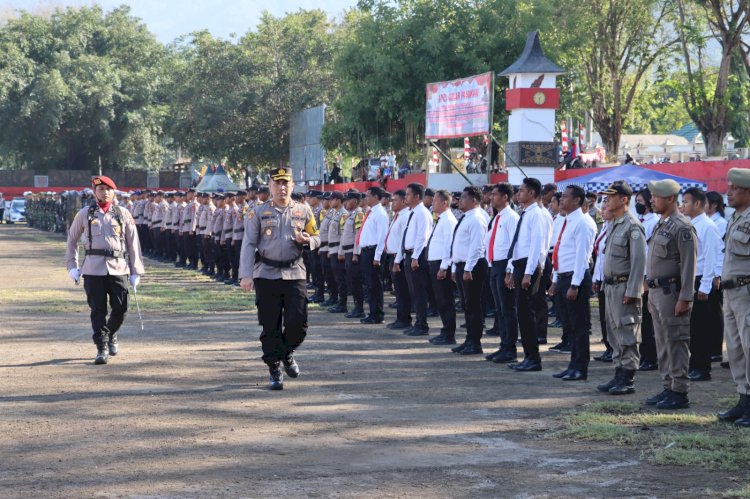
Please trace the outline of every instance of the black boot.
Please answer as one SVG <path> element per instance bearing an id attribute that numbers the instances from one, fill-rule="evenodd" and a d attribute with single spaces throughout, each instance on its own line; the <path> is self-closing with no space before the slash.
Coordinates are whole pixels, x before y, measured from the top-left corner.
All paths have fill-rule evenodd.
<path id="1" fill-rule="evenodd" d="M 286 374 L 292 378 L 297 378 L 300 374 L 299 367 L 294 358 L 293 354 L 289 353 L 285 358 L 283 362 Z"/>
<path id="2" fill-rule="evenodd" d="M 276 362 L 269 366 L 270 377 L 269 384 L 269 390 L 283 390 L 283 381 L 284 377 L 283 373 L 281 369 L 280 362 Z"/>
<path id="3" fill-rule="evenodd" d="M 620 395 L 631 394 L 635 392 L 634 383 L 635 370 L 629 370 L 621 369 L 621 375 L 618 380 L 616 384 L 610 388 L 609 393 L 613 395 Z"/>
<path id="4" fill-rule="evenodd" d="M 118 342 L 117 333 L 113 333 L 112 335 L 111 333 L 108 343 L 108 351 L 110 356 L 115 356 L 119 353 Z"/>
<path id="5" fill-rule="evenodd" d="M 744 394 L 739 396 L 739 400 L 736 406 L 732 408 L 727 411 L 717 414 L 718 419 L 725 422 L 734 422 L 743 418 L 744 415 L 750 404 L 750 395 Z"/>
<path id="6" fill-rule="evenodd" d="M 613 387 L 617 385 L 622 375 L 622 368 L 615 368 L 615 376 L 608 382 L 604 384 L 597 385 L 597 390 L 604 392 L 608 392 Z"/>
<path id="7" fill-rule="evenodd" d="M 98 365 L 107 364 L 109 355 L 108 354 L 108 349 L 106 343 L 100 343 L 97 347 L 97 354 L 95 360 L 95 364 Z"/>

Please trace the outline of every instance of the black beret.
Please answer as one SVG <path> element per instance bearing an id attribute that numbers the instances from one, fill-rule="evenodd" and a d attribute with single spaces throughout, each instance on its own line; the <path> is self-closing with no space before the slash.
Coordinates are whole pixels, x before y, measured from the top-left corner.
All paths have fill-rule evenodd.
<path id="1" fill-rule="evenodd" d="M 270 194 L 270 190 L 268 186 L 261 186 L 259 187 L 258 188 L 258 193 L 261 194 L 265 193 L 266 194 Z"/>
<path id="2" fill-rule="evenodd" d="M 346 193 L 346 197 L 344 198 L 348 201 L 351 200 L 355 200 L 359 201 L 361 199 L 360 197 L 360 193 L 358 192 L 351 192 L 351 191 Z"/>
<path id="3" fill-rule="evenodd" d="M 335 199 L 342 200 L 344 199 L 344 194 L 338 191 L 335 191 L 331 193 L 331 199 Z"/>

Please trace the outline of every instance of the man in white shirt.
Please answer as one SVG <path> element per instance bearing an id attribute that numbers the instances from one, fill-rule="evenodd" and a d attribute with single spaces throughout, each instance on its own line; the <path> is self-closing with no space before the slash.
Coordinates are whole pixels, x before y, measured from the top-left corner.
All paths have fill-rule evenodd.
<path id="1" fill-rule="evenodd" d="M 642 339 L 639 346 L 640 360 L 639 371 L 645 371 L 656 370 L 658 367 L 653 321 L 648 305 L 649 291 L 648 286 L 644 285 L 644 292 L 642 296 L 642 318 L 641 331 Z M 652 195 L 650 191 L 646 188 L 637 193 L 635 208 L 639 221 L 644 229 L 646 241 L 650 239 L 660 218 L 653 212 L 651 204 Z"/>
<path id="2" fill-rule="evenodd" d="M 695 293 L 690 320 L 690 360 L 688 378 L 692 381 L 705 381 L 711 379 L 712 331 L 716 328 L 721 310 L 719 296 L 720 292 L 714 288 L 713 281 L 716 276 L 717 260 L 722 259 L 724 246 L 716 224 L 705 214 L 706 195 L 700 188 L 687 188 L 683 194 L 683 214 L 689 217 L 697 235 L 697 250 L 696 277 L 694 285 Z"/>
<path id="3" fill-rule="evenodd" d="M 515 290 L 521 338 L 525 356 L 522 362 L 515 364 L 508 364 L 510 368 L 519 372 L 540 371 L 542 367 L 536 330 L 536 315 L 533 305 L 533 299 L 538 290 L 543 263 L 542 255 L 546 254 L 551 236 L 551 229 L 547 223 L 538 202 L 541 191 L 541 184 L 538 179 L 525 178 L 517 194 L 517 199 L 523 208 L 508 253 L 508 265 L 506 269 L 506 286 Z"/>
<path id="4" fill-rule="evenodd" d="M 410 209 L 401 246 L 395 258 L 393 270 L 399 273 L 400 267 L 396 265 L 404 261 L 404 269 L 411 299 L 415 306 L 416 318 L 414 326 L 404 333 L 410 336 L 420 336 L 429 334 L 429 326 L 427 322 L 427 307 L 429 283 L 429 268 L 427 262 L 426 244 L 433 226 L 432 215 L 423 203 L 424 188 L 421 184 L 413 183 L 407 186 L 405 200 Z"/>
<path id="5" fill-rule="evenodd" d="M 452 278 L 457 285 L 463 288 L 465 317 L 467 328 L 467 335 L 463 344 L 453 348 L 453 352 L 463 355 L 471 355 L 483 353 L 481 341 L 483 330 L 482 289 L 488 274 L 488 266 L 486 258 L 485 241 L 487 222 L 487 216 L 480 206 L 482 195 L 480 189 L 475 186 L 464 187 L 460 203 L 464 215 L 456 226 L 451 243 Z"/>
<path id="6" fill-rule="evenodd" d="M 727 229 L 728 222 L 725 216 L 725 204 L 723 196 L 718 191 L 709 191 L 706 195 L 707 199 L 706 208 L 706 214 L 716 225 L 723 243 Z M 712 361 L 721 361 L 723 352 L 724 326 L 723 311 L 719 316 L 711 329 L 711 353 Z M 722 274 L 724 257 L 723 252 L 717 262 L 717 267 L 715 273 L 714 288 L 718 293 L 720 306 L 723 307 L 723 293 L 720 288 L 720 277 Z"/>
<path id="7" fill-rule="evenodd" d="M 442 189 L 435 192 L 433 203 L 433 212 L 439 216 L 427 243 L 427 255 L 432 287 L 434 291 L 437 309 L 441 319 L 442 327 L 439 336 L 430 339 L 430 343 L 437 345 L 444 345 L 455 344 L 456 318 L 456 311 L 454 303 L 454 282 L 450 279 L 451 265 L 450 253 L 453 234 L 457 221 L 450 208 L 452 197 L 448 191 Z"/>
<path id="8" fill-rule="evenodd" d="M 355 240 L 354 255 L 360 262 L 363 278 L 364 294 L 367 299 L 369 308 L 369 315 L 359 321 L 364 324 L 381 324 L 384 319 L 384 304 L 383 287 L 381 277 L 381 258 L 385 244 L 385 238 L 389 225 L 388 215 L 381 204 L 385 192 L 379 187 L 370 187 L 365 194 L 365 200 L 370 209 L 365 215 L 363 223 Z"/>
<path id="9" fill-rule="evenodd" d="M 392 208 L 395 214 L 386 234 L 384 248 L 390 267 L 397 308 L 397 316 L 395 321 L 386 325 L 390 329 L 411 329 L 411 301 L 408 286 L 403 268 L 405 263 L 395 263 L 395 259 L 400 249 L 407 220 L 410 212 L 405 201 L 406 194 L 404 190 L 397 190 L 393 195 Z"/>
<path id="10" fill-rule="evenodd" d="M 591 273 L 589 267 L 597 227 L 591 218 L 584 213 L 583 209 L 586 199 L 586 193 L 580 186 L 570 185 L 562 192 L 559 207 L 567 213 L 565 220 L 554 247 L 552 258 L 553 272 L 552 285 L 557 292 L 564 294 L 566 299 L 562 301 L 570 328 L 571 359 L 567 369 L 554 376 L 565 381 L 578 381 L 587 379 L 590 351 L 589 339 L 591 328 L 590 298 L 592 287 Z"/>
<path id="11" fill-rule="evenodd" d="M 500 320 L 497 321 L 500 334 L 500 345 L 497 351 L 487 356 L 486 359 L 495 363 L 502 363 L 515 362 L 517 358 L 518 320 L 514 291 L 505 285 L 505 276 L 507 265 L 507 255 L 520 217 L 510 206 L 510 201 L 513 195 L 513 188 L 508 182 L 495 185 L 492 191 L 492 205 L 497 210 L 497 214 L 494 218 L 487 233 L 487 260 L 491 264 L 490 285 L 496 310 Z"/>

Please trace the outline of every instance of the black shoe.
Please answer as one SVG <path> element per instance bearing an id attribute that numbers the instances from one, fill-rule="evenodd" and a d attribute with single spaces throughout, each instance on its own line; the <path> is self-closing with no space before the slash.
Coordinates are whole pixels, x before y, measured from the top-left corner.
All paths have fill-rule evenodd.
<path id="1" fill-rule="evenodd" d="M 720 367 L 727 369 L 729 369 L 729 363 L 728 361 L 724 361 L 720 363 Z"/>
<path id="2" fill-rule="evenodd" d="M 566 347 L 568 345 L 565 343 L 561 342 L 549 348 L 548 350 L 552 352 L 562 353 L 562 349 Z"/>
<path id="3" fill-rule="evenodd" d="M 557 319 L 550 323 L 548 323 L 548 327 L 553 328 L 561 328 L 562 326 L 561 320 Z"/>
<path id="4" fill-rule="evenodd" d="M 500 331 L 497 329 L 496 329 L 492 328 L 494 329 L 489 329 L 483 332 L 485 336 L 494 337 L 499 337 L 500 335 Z"/>
<path id="5" fill-rule="evenodd" d="M 460 353 L 461 351 L 469 346 L 469 343 L 465 342 L 452 348 L 451 351 L 454 353 Z"/>
<path id="6" fill-rule="evenodd" d="M 515 350 L 511 351 L 506 351 L 496 356 L 492 360 L 492 362 L 498 364 L 505 364 L 513 362 L 514 364 L 517 360 L 517 354 Z"/>
<path id="7" fill-rule="evenodd" d="M 707 381 L 711 380 L 711 376 L 710 372 L 697 369 L 691 369 L 689 373 L 688 372 L 688 377 L 691 381 L 695 382 L 702 381 Z"/>
<path id="8" fill-rule="evenodd" d="M 568 368 L 563 371 L 552 375 L 552 377 L 559 379 L 561 379 L 566 376 L 572 371 L 570 370 L 572 369 Z"/>
<path id="9" fill-rule="evenodd" d="M 98 349 L 94 364 L 98 365 L 107 364 L 109 355 L 108 354 L 108 349 L 106 348 L 98 348 Z"/>
<path id="10" fill-rule="evenodd" d="M 463 349 L 458 353 L 461 355 L 476 355 L 484 353 L 480 345 L 470 344 L 465 348 Z"/>
<path id="11" fill-rule="evenodd" d="M 572 370 L 561 379 L 564 381 L 580 381 L 587 380 L 587 373 L 583 371 L 577 370 Z"/>
<path id="12" fill-rule="evenodd" d="M 324 301 L 320 304 L 322 308 L 323 307 L 331 307 L 336 305 L 337 304 L 337 300 L 332 298 L 328 298 L 330 299 Z"/>
<path id="13" fill-rule="evenodd" d="M 660 402 L 668 397 L 669 397 L 672 392 L 670 389 L 665 389 L 659 394 L 652 397 L 648 399 L 646 399 L 644 403 L 647 405 L 656 405 Z"/>
<path id="14" fill-rule="evenodd" d="M 621 369 L 621 375 L 616 384 L 609 390 L 609 394 L 614 395 L 623 395 L 635 393 L 634 380 L 636 370 L 627 370 Z"/>
<path id="15" fill-rule="evenodd" d="M 346 318 L 363 318 L 365 317 L 365 313 L 362 309 L 357 307 L 358 308 L 355 308 L 350 312 L 346 314 L 345 315 Z"/>
<path id="16" fill-rule="evenodd" d="M 330 313 L 345 313 L 349 310 L 345 307 L 340 305 L 336 305 L 328 309 L 329 314 Z"/>
<path id="17" fill-rule="evenodd" d="M 322 303 L 325 299 L 324 295 L 321 293 L 314 293 L 314 294 L 310 296 L 310 301 L 313 303 L 318 303 L 316 304 Z"/>
<path id="18" fill-rule="evenodd" d="M 404 332 L 405 335 L 414 337 L 415 336 L 425 336 L 429 335 L 429 331 L 421 328 L 417 328 L 416 326 L 409 329 Z"/>
<path id="19" fill-rule="evenodd" d="M 297 378 L 300 374 L 299 367 L 292 355 L 290 355 L 285 358 L 283 362 L 285 371 L 288 376 L 292 378 Z"/>
<path id="20" fill-rule="evenodd" d="M 688 408 L 690 407 L 689 401 L 687 395 L 687 393 L 683 393 L 671 391 L 670 395 L 662 400 L 656 404 L 656 409 L 667 410 L 674 410 Z"/>
<path id="21" fill-rule="evenodd" d="M 277 390 L 283 390 L 283 384 L 284 376 L 279 363 L 278 362 L 273 365 L 269 366 L 270 375 L 269 384 L 268 386 L 270 390 L 276 391 Z"/>
<path id="22" fill-rule="evenodd" d="M 641 371 L 650 371 L 657 370 L 658 368 L 658 364 L 656 363 L 645 360 L 641 360 L 638 370 Z"/>
<path id="23" fill-rule="evenodd" d="M 595 361 L 606 362 L 611 362 L 613 361 L 612 356 L 612 351 L 606 351 L 601 354 L 601 355 L 593 357 Z"/>
<path id="24" fill-rule="evenodd" d="M 736 406 L 729 410 L 721 413 L 717 414 L 718 420 L 725 422 L 734 422 L 742 418 L 750 405 L 750 395 L 740 395 L 739 401 Z"/>
<path id="25" fill-rule="evenodd" d="M 385 321 L 381 318 L 382 319 L 375 319 L 371 317 L 367 317 L 365 318 L 360 320 L 360 323 L 365 324 L 381 324 Z"/>
<path id="26" fill-rule="evenodd" d="M 454 336 L 438 336 L 430 340 L 430 343 L 437 346 L 451 345 L 455 345 L 456 341 Z"/>
<path id="27" fill-rule="evenodd" d="M 503 350 L 502 349 L 498 349 L 498 350 L 492 353 L 485 356 L 485 360 L 490 361 L 490 362 L 497 356 L 501 355 L 503 352 Z"/>
<path id="28" fill-rule="evenodd" d="M 527 357 L 524 361 L 519 364 L 515 365 L 514 370 L 518 372 L 524 372 L 541 371 L 542 369 L 541 362 L 534 360 L 529 357 Z"/>
<path id="29" fill-rule="evenodd" d="M 397 321 L 393 321 L 395 322 L 389 323 L 386 327 L 389 329 L 395 330 L 404 329 L 408 329 L 412 327 L 410 323 Z"/>
<path id="30" fill-rule="evenodd" d="M 108 352 L 110 356 L 115 356 L 117 355 L 119 351 L 118 344 L 118 340 L 116 334 L 112 334 L 108 342 Z"/>
<path id="31" fill-rule="evenodd" d="M 467 328 L 467 324 L 465 323 L 463 323 L 458 327 L 466 329 Z"/>
<path id="32" fill-rule="evenodd" d="M 427 317 L 438 317 L 438 315 L 439 315 L 437 310 L 432 309 L 427 311 Z"/>
<path id="33" fill-rule="evenodd" d="M 710 360 L 712 363 L 717 362 L 722 362 L 723 358 L 722 359 L 722 355 L 712 355 Z"/>
<path id="34" fill-rule="evenodd" d="M 622 375 L 622 368 L 616 368 L 615 372 L 615 376 L 608 382 L 603 384 L 597 385 L 597 390 L 606 393 L 608 393 L 611 388 L 617 385 Z"/>
<path id="35" fill-rule="evenodd" d="M 239 283 L 240 282 L 235 279 L 229 279 L 223 282 L 225 283 L 223 284 L 228 285 L 234 285 Z"/>
<path id="36" fill-rule="evenodd" d="M 548 342 L 546 338 L 538 338 L 537 340 L 539 345 L 546 345 Z"/>

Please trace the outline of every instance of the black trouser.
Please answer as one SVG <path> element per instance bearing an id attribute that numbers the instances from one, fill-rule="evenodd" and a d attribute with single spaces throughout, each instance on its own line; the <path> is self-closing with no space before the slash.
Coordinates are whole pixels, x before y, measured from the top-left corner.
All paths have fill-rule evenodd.
<path id="1" fill-rule="evenodd" d="M 500 347 L 502 351 L 516 352 L 516 345 L 518 338 L 518 319 L 515 294 L 513 290 L 508 288 L 505 283 L 507 260 L 501 260 L 493 262 L 489 280 L 495 305 L 496 315 L 498 316 L 497 325 L 500 334 L 501 342 Z"/>
<path id="2" fill-rule="evenodd" d="M 381 277 L 381 266 L 375 267 L 373 264 L 375 257 L 376 246 L 362 248 L 359 258 L 363 279 L 364 295 L 367 299 L 369 308 L 369 317 L 375 320 L 382 320 L 384 317 L 384 304 L 383 285 Z"/>
<path id="3" fill-rule="evenodd" d="M 648 301 L 649 293 L 647 292 L 642 295 L 642 314 L 641 333 L 642 339 L 639 346 L 639 350 L 641 361 L 647 361 L 654 364 L 657 364 L 657 355 L 654 331 L 653 326 L 653 320 L 648 307 Z"/>
<path id="4" fill-rule="evenodd" d="M 360 261 L 355 262 L 352 260 L 353 252 L 347 252 L 345 255 L 344 269 L 347 282 L 348 289 L 353 299 L 355 309 L 363 310 L 364 306 L 363 279 L 362 276 L 362 267 Z"/>
<path id="5" fill-rule="evenodd" d="M 128 308 L 128 275 L 108 275 L 102 276 L 84 275 L 84 287 L 87 297 L 87 301 L 91 311 L 90 316 L 93 332 L 92 339 L 99 349 L 105 347 L 108 339 L 118 331 L 122 324 Z M 108 320 L 107 318 L 108 307 L 107 302 L 112 309 Z"/>
<path id="6" fill-rule="evenodd" d="M 444 279 L 438 280 L 437 276 L 440 269 L 441 260 L 428 261 L 433 291 L 434 291 L 437 309 L 441 319 L 442 326 L 441 331 L 441 335 L 448 338 L 454 338 L 456 329 L 456 313 L 454 301 L 454 284 L 451 278 L 450 269 L 446 269 Z"/>
<path id="7" fill-rule="evenodd" d="M 316 288 L 316 292 L 322 296 L 325 291 L 325 283 L 324 272 L 322 262 L 320 255 L 320 248 L 319 248 L 311 252 L 311 260 L 313 268 L 313 282 Z"/>
<path id="8" fill-rule="evenodd" d="M 254 281 L 259 322 L 262 328 L 260 338 L 263 354 L 262 358 L 265 363 L 270 366 L 285 359 L 286 356 L 291 355 L 304 340 L 307 332 L 307 294 L 304 279 L 294 280 L 270 279 L 255 278 Z"/>
<path id="9" fill-rule="evenodd" d="M 600 290 L 597 294 L 598 301 L 599 307 L 599 316 L 600 324 L 602 335 L 603 340 L 607 351 L 612 352 L 612 347 L 608 341 L 607 332 L 606 308 L 606 297 L 602 286 Z"/>
<path id="10" fill-rule="evenodd" d="M 715 291 L 717 294 L 717 302 L 712 311 L 714 315 L 714 325 L 711 329 L 711 355 L 721 357 L 723 354 L 724 326 L 723 305 L 723 292 L 721 290 Z"/>
<path id="11" fill-rule="evenodd" d="M 464 300 L 464 312 L 467 328 L 466 343 L 479 347 L 481 347 L 481 339 L 483 332 L 483 323 L 484 317 L 482 303 L 482 293 L 488 270 L 488 265 L 486 259 L 482 258 L 477 261 L 475 267 L 471 270 L 472 279 L 467 281 L 462 279 L 465 269 L 465 262 L 456 263 L 455 277 L 457 286 L 463 289 Z"/>
<path id="12" fill-rule="evenodd" d="M 536 310 L 534 306 L 534 300 L 539 288 L 539 282 L 541 274 L 541 268 L 537 267 L 531 277 L 531 282 L 529 288 L 524 290 L 522 286 L 527 258 L 516 260 L 513 264 L 513 270 L 514 288 L 516 300 L 520 334 L 525 356 L 530 358 L 535 361 L 540 362 L 539 347 L 537 333 L 537 329 Z"/>
<path id="13" fill-rule="evenodd" d="M 708 296 L 708 301 L 701 301 L 697 299 L 697 292 L 694 298 L 690 318 L 690 355 L 689 368 L 707 372 L 711 371 L 711 357 L 713 353 L 714 331 L 717 327 L 716 316 L 715 310 L 719 305 L 719 298 L 720 292 L 713 289 L 713 286 Z M 702 276 L 697 276 L 696 280 L 698 285 Z"/>
<path id="14" fill-rule="evenodd" d="M 210 236 L 201 236 L 202 238 L 204 264 L 209 272 L 210 271 L 214 270 L 214 266 L 215 264 L 213 246 L 212 240 Z"/>
<path id="15" fill-rule="evenodd" d="M 141 247 L 143 253 L 148 253 L 151 249 L 151 240 L 149 232 L 148 234 L 147 226 L 143 224 L 139 224 L 135 227 L 137 227 L 137 231 L 139 235 L 139 240 Z"/>
<path id="16" fill-rule="evenodd" d="M 217 274 L 222 275 L 220 276 L 228 277 L 229 272 L 227 264 L 227 253 L 226 246 L 221 244 L 219 240 L 217 240 L 214 247 L 216 252 L 216 256 Z"/>
<path id="17" fill-rule="evenodd" d="M 411 269 L 412 256 L 412 252 L 407 252 L 404 259 L 404 269 L 406 276 L 410 297 L 415 306 L 415 320 L 414 327 L 423 331 L 429 331 L 429 326 L 427 320 L 427 307 L 429 287 L 429 267 L 426 257 L 426 247 L 422 252 L 418 261 L 418 268 L 416 271 Z"/>
<path id="18" fill-rule="evenodd" d="M 226 248 L 226 274 L 229 279 L 234 277 L 232 273 L 233 269 L 233 265 L 235 250 L 234 246 L 232 244 L 233 240 L 228 240 L 225 242 Z"/>
<path id="19" fill-rule="evenodd" d="M 399 265 L 400 271 L 396 272 L 391 271 L 397 307 L 397 321 L 404 323 L 411 324 L 412 320 L 411 315 L 411 298 L 404 268 L 405 264 L 403 260 Z M 390 254 L 388 259 L 391 270 L 395 261 L 395 255 Z"/>
<path id="20" fill-rule="evenodd" d="M 560 276 L 556 286 L 564 298 L 563 302 L 567 319 L 570 325 L 570 334 L 571 358 L 568 368 L 577 370 L 587 373 L 590 357 L 590 344 L 591 322 L 590 300 L 592 287 L 591 274 L 587 269 L 579 286 L 576 300 L 569 300 L 566 295 L 571 285 L 572 275 L 564 277 Z"/>
<path id="21" fill-rule="evenodd" d="M 393 261 L 393 257 L 384 251 L 381 257 L 381 276 L 383 284 L 383 289 L 393 289 L 393 283 L 391 273 L 391 268 Z"/>
<path id="22" fill-rule="evenodd" d="M 569 344 L 570 338 L 570 326 L 566 316 L 564 303 L 565 297 L 556 290 L 552 298 L 555 306 L 556 314 L 556 319 L 560 322 L 562 331 L 561 339 L 561 343 L 565 345 Z"/>
<path id="23" fill-rule="evenodd" d="M 154 255 L 158 256 L 162 249 L 162 246 L 159 235 L 159 229 L 154 228 L 150 228 L 149 231 L 153 244 L 152 251 Z"/>
<path id="24" fill-rule="evenodd" d="M 184 249 L 185 249 L 184 242 L 184 234 L 182 233 L 176 232 L 174 236 L 176 241 L 175 245 L 177 253 L 178 260 L 182 265 L 186 264 L 186 257 Z"/>
<path id="25" fill-rule="evenodd" d="M 549 254 L 545 261 L 545 265 L 540 279 L 540 283 L 536 294 L 534 297 L 534 306 L 536 313 L 536 330 L 537 338 L 546 340 L 548 331 L 548 319 L 547 292 L 551 284 L 552 264 Z"/>
<path id="26" fill-rule="evenodd" d="M 329 259 L 331 263 L 331 269 L 334 277 L 337 283 L 338 299 L 338 304 L 343 307 L 347 307 L 348 292 L 348 288 L 345 269 L 345 261 L 339 261 L 337 252 L 338 248 L 333 248 L 332 252 L 329 255 Z M 333 298 L 337 298 L 334 294 Z"/>
<path id="27" fill-rule="evenodd" d="M 329 293 L 329 298 L 334 299 L 338 296 L 338 284 L 332 271 L 331 262 L 327 249 L 319 251 L 320 262 L 326 287 Z"/>
<path id="28" fill-rule="evenodd" d="M 198 248 L 196 242 L 196 237 L 193 233 L 192 236 L 189 232 L 185 232 L 183 236 L 184 240 L 185 248 L 185 253 L 186 259 L 190 266 L 197 267 L 198 263 Z"/>
<path id="29" fill-rule="evenodd" d="M 232 240 L 232 255 L 231 270 L 233 279 L 238 280 L 238 274 L 240 262 L 241 250 L 242 244 L 242 240 Z"/>

